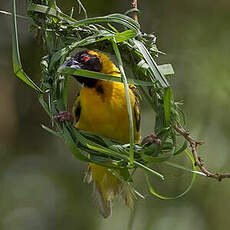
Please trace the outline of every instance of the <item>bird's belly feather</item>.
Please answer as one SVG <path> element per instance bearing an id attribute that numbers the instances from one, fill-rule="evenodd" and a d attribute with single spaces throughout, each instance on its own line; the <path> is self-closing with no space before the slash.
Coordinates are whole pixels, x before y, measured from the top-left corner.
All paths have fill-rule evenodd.
<path id="1" fill-rule="evenodd" d="M 123 84 L 119 83 L 112 84 L 108 84 L 103 88 L 104 90 L 103 94 L 97 92 L 95 88 L 82 88 L 80 93 L 81 113 L 80 118 L 76 126 L 76 127 L 96 134 L 115 139 L 123 143 L 129 143 L 129 120 L 128 116 L 126 99 Z M 130 92 L 131 104 L 133 108 L 135 98 L 133 94 Z"/>

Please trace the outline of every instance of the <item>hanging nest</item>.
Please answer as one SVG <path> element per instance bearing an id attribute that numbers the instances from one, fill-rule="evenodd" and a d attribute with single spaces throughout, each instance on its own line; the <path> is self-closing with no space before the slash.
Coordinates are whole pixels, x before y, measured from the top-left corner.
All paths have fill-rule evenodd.
<path id="1" fill-rule="evenodd" d="M 134 84 L 140 91 L 144 100 L 148 102 L 151 107 L 155 126 L 151 128 L 161 141 L 161 145 L 154 143 L 148 146 L 142 146 L 134 144 L 133 131 L 133 123 L 130 121 L 130 144 L 123 145 L 113 140 L 77 129 L 68 122 L 55 121 L 52 129 L 42 125 L 43 128 L 63 139 L 75 157 L 81 161 L 90 162 L 107 167 L 115 174 L 115 168 L 122 169 L 119 179 L 133 187 L 133 172 L 139 168 L 145 172 L 147 184 L 150 192 L 161 198 L 169 198 L 157 194 L 149 182 L 148 176 L 153 175 L 165 179 L 162 175 L 150 167 L 150 162 L 158 163 L 167 162 L 172 166 L 194 172 L 195 166 L 191 170 L 167 161 L 179 154 L 187 154 L 194 164 L 193 158 L 187 150 L 187 140 L 181 141 L 183 135 L 175 131 L 175 126 L 185 127 L 185 121 L 180 103 L 174 101 L 172 90 L 167 78 L 174 73 L 171 64 L 158 65 L 155 60 L 161 53 L 157 48 L 155 35 L 141 32 L 139 24 L 126 14 L 111 14 L 106 16 L 77 20 L 61 12 L 54 1 L 30 1 L 28 7 L 28 14 L 32 21 L 31 28 L 37 31 L 43 42 L 43 47 L 47 54 L 41 61 L 42 72 L 40 88 L 24 73 L 20 60 L 17 37 L 15 4 L 13 14 L 13 61 L 15 74 L 36 90 L 41 104 L 51 119 L 61 111 L 67 110 L 67 95 L 69 84 L 69 76 L 74 75 L 111 81 L 118 81 L 123 83 L 126 88 L 128 84 Z M 110 54 L 116 58 L 121 74 L 121 78 L 85 70 L 77 70 L 61 66 L 76 48 L 96 49 Z M 126 66 L 132 69 L 133 78 L 126 78 Z M 186 191 L 178 197 L 186 193 L 191 187 L 197 174 L 193 174 L 192 182 Z M 127 95 L 127 103 L 130 107 L 129 97 Z"/>

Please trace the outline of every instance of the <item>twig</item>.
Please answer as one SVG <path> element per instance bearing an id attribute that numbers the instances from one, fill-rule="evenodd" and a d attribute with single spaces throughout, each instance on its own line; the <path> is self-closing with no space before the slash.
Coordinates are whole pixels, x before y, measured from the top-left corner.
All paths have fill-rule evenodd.
<path id="1" fill-rule="evenodd" d="M 134 21 L 138 22 L 138 18 L 136 10 L 133 14 L 133 17 Z M 136 8 L 137 10 L 137 1 L 139 0 L 133 0 L 132 4 L 133 8 Z"/>
<path id="2" fill-rule="evenodd" d="M 216 179 L 219 181 L 220 181 L 225 178 L 230 178 L 230 173 L 215 173 L 210 172 L 205 168 L 203 163 L 202 162 L 201 158 L 198 156 L 197 151 L 197 146 L 202 144 L 205 142 L 199 142 L 194 140 L 190 135 L 190 133 L 177 125 L 174 125 L 175 130 L 179 133 L 184 136 L 184 137 L 190 144 L 190 145 L 195 162 L 195 165 L 198 166 L 201 171 L 208 177 Z"/>

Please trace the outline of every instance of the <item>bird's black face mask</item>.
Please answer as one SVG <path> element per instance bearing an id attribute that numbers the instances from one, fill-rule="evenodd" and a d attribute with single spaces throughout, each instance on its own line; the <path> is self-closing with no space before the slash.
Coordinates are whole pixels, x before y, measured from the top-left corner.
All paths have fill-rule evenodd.
<path id="1" fill-rule="evenodd" d="M 73 55 L 69 60 L 64 63 L 64 66 L 67 66 L 76 69 L 80 69 L 98 72 L 100 72 L 102 68 L 102 65 L 99 58 L 95 55 L 90 54 L 87 50 L 82 50 Z M 88 87 L 94 87 L 97 81 L 97 79 L 90 78 L 72 75 L 77 81 L 83 84 Z"/>

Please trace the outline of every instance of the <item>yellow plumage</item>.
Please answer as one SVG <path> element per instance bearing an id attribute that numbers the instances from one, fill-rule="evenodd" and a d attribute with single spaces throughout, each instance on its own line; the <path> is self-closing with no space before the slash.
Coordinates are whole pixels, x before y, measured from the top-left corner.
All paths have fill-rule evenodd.
<path id="1" fill-rule="evenodd" d="M 73 113 L 76 122 L 75 126 L 80 129 L 96 134 L 115 139 L 121 143 L 129 143 L 129 120 L 124 86 L 122 83 L 97 80 L 93 87 L 89 87 L 85 86 L 82 88 L 73 108 Z M 92 179 L 95 184 L 95 192 L 101 213 L 105 218 L 111 214 L 111 203 L 115 196 L 120 193 L 122 189 L 126 189 L 125 194 L 125 198 L 128 203 L 131 202 L 130 191 L 122 186 L 122 182 L 106 168 L 92 163 L 89 164 Z M 138 99 L 132 89 L 135 86 L 130 86 L 129 91 L 131 106 L 133 110 L 134 124 L 134 131 L 135 143 L 140 143 L 140 129 L 139 131 L 140 113 L 138 103 Z M 107 55 L 97 52 L 91 51 L 87 51 L 88 55 L 93 55 L 99 58 L 101 64 L 102 64 L 100 72 L 120 77 L 119 71 Z M 119 175 L 119 170 L 116 171 Z"/>

